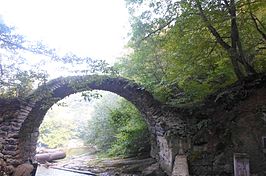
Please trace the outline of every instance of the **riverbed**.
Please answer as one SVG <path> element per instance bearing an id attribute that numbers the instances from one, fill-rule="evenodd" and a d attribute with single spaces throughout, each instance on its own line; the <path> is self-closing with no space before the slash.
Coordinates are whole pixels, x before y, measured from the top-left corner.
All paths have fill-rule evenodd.
<path id="1" fill-rule="evenodd" d="M 155 164 L 156 162 L 155 160 L 145 155 L 144 156 L 125 158 L 99 158 L 95 151 L 93 153 L 87 150 L 77 153 L 73 153 L 77 151 L 69 152 L 68 157 L 62 160 L 58 160 L 53 162 L 38 166 L 36 176 L 78 176 L 93 175 L 106 176 L 115 175 L 120 174 L 118 175 L 135 176 L 142 175 L 142 171 L 150 166 Z M 43 166 L 49 167 L 47 168 Z"/>
<path id="2" fill-rule="evenodd" d="M 47 168 L 40 166 L 39 166 L 37 170 L 36 176 L 84 176 L 88 174 L 81 174 L 68 171 L 59 170 L 57 169 Z"/>

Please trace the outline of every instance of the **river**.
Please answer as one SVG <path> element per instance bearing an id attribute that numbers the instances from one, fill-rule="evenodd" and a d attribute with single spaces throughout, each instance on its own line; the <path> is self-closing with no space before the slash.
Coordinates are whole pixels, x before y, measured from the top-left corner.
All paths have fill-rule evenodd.
<path id="1" fill-rule="evenodd" d="M 37 170 L 36 176 L 84 176 L 88 174 L 81 174 L 68 171 L 65 171 L 56 169 L 48 168 L 48 169 L 44 167 L 39 166 Z"/>

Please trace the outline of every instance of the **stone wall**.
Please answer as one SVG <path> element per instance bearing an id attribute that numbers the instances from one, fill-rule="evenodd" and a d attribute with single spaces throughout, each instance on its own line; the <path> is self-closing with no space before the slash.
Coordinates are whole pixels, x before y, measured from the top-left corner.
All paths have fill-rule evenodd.
<path id="1" fill-rule="evenodd" d="M 244 153 L 249 156 L 250 170 L 251 174 L 262 176 L 266 175 L 266 76 L 259 76 L 244 80 L 222 90 L 220 90 L 206 98 L 206 100 L 197 104 L 177 108 L 165 106 L 162 106 L 162 113 L 159 120 L 164 131 L 157 129 L 157 139 L 159 147 L 159 164 L 168 175 L 187 175 L 179 169 L 182 167 L 186 170 L 187 165 L 177 166 L 179 162 L 174 161 L 181 156 L 187 156 L 188 161 L 189 175 L 201 176 L 208 175 L 234 175 L 233 157 L 235 153 Z"/>
<path id="2" fill-rule="evenodd" d="M 157 143 L 157 129 L 161 129 L 161 131 L 165 131 L 158 122 L 163 113 L 160 110 L 161 104 L 152 97 L 152 95 L 140 86 L 131 81 L 121 78 L 112 78 L 104 76 L 74 76 L 76 77 L 59 78 L 52 81 L 34 91 L 31 95 L 23 101 L 15 100 L 2 100 L 0 103 L 1 108 L 0 115 L 1 122 L 0 124 L 1 146 L 0 155 L 3 160 L 2 165 L 11 165 L 15 167 L 29 159 L 34 159 L 37 139 L 39 134 L 38 129 L 46 113 L 52 105 L 61 99 L 71 94 L 82 91 L 94 89 L 110 91 L 119 95 L 125 98 L 134 104 L 138 108 L 149 127 L 151 135 L 151 149 L 152 147 L 151 155 L 155 158 L 159 158 L 158 153 L 160 149 Z"/>
<path id="3" fill-rule="evenodd" d="M 195 124 L 199 126 L 192 136 L 192 147 L 188 152 L 190 167 L 190 175 L 234 175 L 233 157 L 235 153 L 244 153 L 249 156 L 250 168 L 251 174 L 262 176 L 266 174 L 266 157 L 263 147 L 262 139 L 266 134 L 266 76 L 261 76 L 263 77 L 254 78 L 237 83 L 208 97 L 204 103 L 200 108 L 196 108 L 192 113 L 193 117 L 199 121 Z"/>
<path id="4" fill-rule="evenodd" d="M 0 163 L 2 163 L 2 165 L 6 165 L 8 169 L 10 165 L 11 166 L 16 166 L 21 163 L 22 163 L 21 154 L 21 150 L 19 147 L 19 132 L 21 128 L 23 122 L 27 117 L 28 113 L 30 112 L 32 107 L 27 103 L 23 101 L 17 100 L 0 100 L 0 117 L 1 121 L 0 126 Z"/>
<path id="5" fill-rule="evenodd" d="M 76 77 L 59 78 L 52 81 L 34 91 L 26 100 L 0 100 L 0 166 L 7 165 L 15 167 L 24 162 L 29 158 L 33 159 L 35 154 L 36 144 L 39 134 L 38 129 L 47 111 L 54 103 L 67 96 L 74 93 L 86 90 L 94 89 L 110 91 L 119 95 L 130 101 L 138 108 L 149 127 L 151 135 L 151 156 L 157 159 L 160 166 L 168 175 L 193 175 L 197 176 L 210 175 L 233 175 L 233 157 L 234 153 L 247 153 L 250 157 L 250 169 L 252 174 L 257 174 L 262 176 L 266 165 L 265 161 L 266 139 L 266 76 L 262 76 L 239 82 L 223 90 L 218 91 L 199 104 L 180 107 L 171 107 L 162 104 L 154 99 L 152 95 L 140 86 L 128 80 L 121 78 L 112 78 L 104 76 L 74 76 Z M 263 144 L 263 136 L 265 136 L 265 144 Z"/>

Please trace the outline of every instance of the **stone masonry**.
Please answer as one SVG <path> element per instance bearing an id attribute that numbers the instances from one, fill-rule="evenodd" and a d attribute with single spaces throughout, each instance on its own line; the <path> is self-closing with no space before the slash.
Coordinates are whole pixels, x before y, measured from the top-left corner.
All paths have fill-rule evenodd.
<path id="1" fill-rule="evenodd" d="M 24 163 L 27 159 L 34 159 L 35 151 L 39 133 L 39 127 L 46 113 L 53 104 L 67 96 L 79 92 L 93 89 L 109 91 L 118 94 L 134 104 L 138 108 L 149 127 L 151 139 L 151 156 L 157 160 L 163 170 L 169 175 L 189 175 L 208 175 L 233 175 L 233 159 L 234 153 L 247 153 L 250 157 L 250 172 L 261 176 L 265 174 L 266 166 L 266 141 L 263 145 L 264 137 L 266 138 L 266 76 L 260 76 L 252 78 L 239 82 L 224 90 L 219 91 L 210 96 L 204 101 L 198 104 L 180 107 L 172 107 L 165 105 L 154 99 L 152 95 L 142 87 L 131 81 L 120 77 L 113 77 L 92 75 L 90 76 L 76 76 L 56 79 L 40 87 L 23 100 L 0 100 L 0 167 L 11 168 L 16 167 L 20 164 Z"/>

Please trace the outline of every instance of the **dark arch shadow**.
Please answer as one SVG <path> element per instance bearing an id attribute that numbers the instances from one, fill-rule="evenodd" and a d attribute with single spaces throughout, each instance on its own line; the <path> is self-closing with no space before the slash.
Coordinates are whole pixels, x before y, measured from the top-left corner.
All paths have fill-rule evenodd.
<path id="1" fill-rule="evenodd" d="M 119 77 L 112 77 L 96 75 L 90 75 L 86 76 L 81 76 L 61 77 L 53 80 L 35 90 L 32 94 L 27 97 L 27 100 L 30 110 L 22 124 L 18 135 L 19 141 L 19 155 L 22 160 L 26 160 L 34 157 L 39 133 L 39 128 L 47 111 L 51 108 L 50 107 L 58 101 L 72 94 L 88 90 L 102 90 L 111 92 L 116 94 L 124 98 L 132 103 L 141 112 L 142 116 L 147 123 L 151 134 L 151 155 L 155 155 L 152 153 L 157 149 L 153 149 L 153 143 L 155 148 L 156 146 L 155 131 L 154 127 L 156 122 L 153 115 L 157 113 L 161 106 L 161 103 L 155 99 L 151 94 L 142 87 L 132 81 Z"/>

